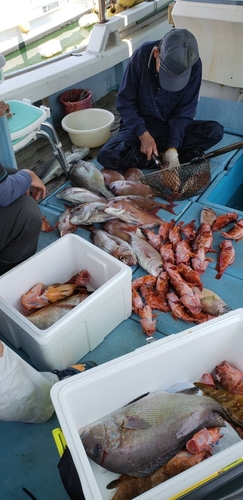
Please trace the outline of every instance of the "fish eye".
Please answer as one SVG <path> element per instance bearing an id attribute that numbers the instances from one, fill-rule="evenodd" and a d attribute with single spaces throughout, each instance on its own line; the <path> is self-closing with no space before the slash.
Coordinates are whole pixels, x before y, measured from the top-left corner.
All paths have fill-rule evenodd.
<path id="1" fill-rule="evenodd" d="M 91 451 L 94 456 L 98 456 L 101 452 L 102 448 L 100 444 L 95 444 L 92 449 Z"/>

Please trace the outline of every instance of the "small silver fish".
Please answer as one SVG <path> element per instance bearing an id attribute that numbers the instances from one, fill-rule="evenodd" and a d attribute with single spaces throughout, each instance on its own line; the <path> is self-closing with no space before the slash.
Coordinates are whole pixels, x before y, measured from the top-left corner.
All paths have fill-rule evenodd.
<path id="1" fill-rule="evenodd" d="M 72 213 L 70 219 L 70 223 L 78 225 L 89 225 L 94 223 L 103 222 L 111 219 L 111 216 L 107 214 L 102 210 L 106 203 L 99 202 L 95 202 L 81 204 L 77 207 L 72 209 Z"/>
<path id="2" fill-rule="evenodd" d="M 137 260 L 136 256 L 131 247 L 129 243 L 120 238 L 110 234 L 103 230 L 93 227 L 92 230 L 92 240 L 95 245 L 116 258 L 129 266 L 135 265 L 137 264 Z"/>
<path id="3" fill-rule="evenodd" d="M 92 192 L 87 189 L 73 186 L 74 187 L 69 187 L 60 191 L 55 195 L 59 199 L 63 199 L 67 201 L 69 201 L 75 205 L 78 205 L 84 203 L 91 202 L 95 201 L 106 202 L 106 199 L 93 192 Z"/>
<path id="4" fill-rule="evenodd" d="M 131 240 L 130 244 L 137 258 L 139 265 L 146 271 L 153 276 L 159 276 L 162 269 L 163 263 L 162 257 L 159 252 L 152 247 L 146 240 L 143 236 L 141 230 L 137 228 L 136 232 L 130 231 L 132 232 L 126 231 L 130 236 Z"/>
<path id="5" fill-rule="evenodd" d="M 73 147 L 72 145 L 72 150 L 67 151 L 65 154 L 68 166 L 68 174 L 70 170 L 73 163 L 75 163 L 84 158 L 89 154 L 90 150 L 90 149 L 86 147 L 80 148 L 76 148 L 73 152 Z M 41 180 L 45 184 L 46 184 L 55 178 L 60 176 L 65 173 L 64 172 L 58 160 L 54 160 L 44 174 Z"/>

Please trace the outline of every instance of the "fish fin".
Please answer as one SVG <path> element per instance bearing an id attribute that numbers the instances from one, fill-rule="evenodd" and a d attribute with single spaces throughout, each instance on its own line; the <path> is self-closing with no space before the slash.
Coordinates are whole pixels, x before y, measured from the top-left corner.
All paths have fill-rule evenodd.
<path id="1" fill-rule="evenodd" d="M 191 436 L 203 427 L 199 426 L 196 430 L 195 425 L 194 414 L 190 414 L 192 415 L 189 415 L 186 421 L 177 432 L 176 435 L 178 439 L 180 439 L 187 436 L 187 440 L 190 439 L 189 434 L 190 434 L 189 429 L 191 429 Z M 211 411 L 207 416 L 204 421 L 204 426 L 207 427 L 226 427 L 224 426 L 226 425 L 224 421 L 223 416 L 223 413 L 225 418 L 224 408 L 222 408 L 222 414 L 222 415 L 220 414 L 215 411 L 215 412 Z"/>
<path id="2" fill-rule="evenodd" d="M 140 396 L 139 396 L 131 401 L 125 405 L 124 405 L 125 407 L 143 398 L 149 394 L 151 392 L 148 392 L 144 394 Z"/>
<path id="3" fill-rule="evenodd" d="M 205 257 L 205 261 L 210 262 L 214 262 L 214 259 L 213 259 L 209 257 Z"/>
<path id="4" fill-rule="evenodd" d="M 200 391 L 199 387 L 191 387 L 189 388 L 183 389 L 179 391 L 177 391 L 178 393 L 185 394 L 190 394 L 188 395 L 194 394 L 198 394 L 199 390 Z"/>
<path id="5" fill-rule="evenodd" d="M 222 313 L 220 314 L 223 314 L 229 312 L 233 310 L 230 306 L 226 305 L 222 307 Z"/>
<path id="6" fill-rule="evenodd" d="M 111 489 L 118 488 L 127 476 L 123 475 L 118 478 L 114 480 L 107 484 L 106 488 L 110 490 Z"/>
<path id="7" fill-rule="evenodd" d="M 122 428 L 131 429 L 139 429 L 144 430 L 149 428 L 152 426 L 147 421 L 140 417 L 139 418 L 136 414 L 135 416 L 129 415 L 130 416 L 125 416 L 122 426 Z"/>

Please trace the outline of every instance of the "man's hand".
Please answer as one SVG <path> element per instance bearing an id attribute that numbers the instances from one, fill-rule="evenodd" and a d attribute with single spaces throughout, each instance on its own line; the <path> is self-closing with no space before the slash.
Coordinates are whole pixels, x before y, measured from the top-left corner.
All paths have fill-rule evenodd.
<path id="1" fill-rule="evenodd" d="M 180 164 L 177 150 L 174 148 L 170 148 L 166 150 L 164 156 L 165 161 L 168 163 L 168 167 L 175 168 L 173 167 L 178 167 Z"/>
<path id="2" fill-rule="evenodd" d="M 4 101 L 0 101 L 0 116 L 6 116 L 8 118 L 12 116 L 11 111 L 10 113 L 10 108 L 9 104 L 5 103 Z"/>
<path id="3" fill-rule="evenodd" d="M 46 195 L 46 187 L 40 178 L 32 171 L 28 169 L 23 169 L 23 171 L 25 171 L 29 173 L 31 177 L 31 195 L 37 202 L 40 198 L 44 199 Z"/>
<path id="4" fill-rule="evenodd" d="M 148 131 L 147 133 L 147 131 L 143 133 L 139 138 L 141 142 L 141 146 L 140 149 L 141 153 L 145 154 L 147 158 L 147 160 L 151 160 L 151 156 L 153 152 L 157 157 L 158 153 L 157 146 L 155 141 Z"/>

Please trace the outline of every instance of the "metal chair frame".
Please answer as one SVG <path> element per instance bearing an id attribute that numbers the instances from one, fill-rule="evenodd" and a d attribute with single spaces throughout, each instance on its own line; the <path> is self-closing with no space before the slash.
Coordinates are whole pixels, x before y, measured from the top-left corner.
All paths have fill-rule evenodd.
<path id="1" fill-rule="evenodd" d="M 38 108 L 32 104 L 30 100 L 24 99 L 21 101 L 14 100 L 6 102 L 10 105 L 10 111 L 14 113 L 15 106 L 18 106 L 21 102 L 21 116 L 15 116 L 18 112 L 15 113 L 12 118 L 8 119 L 8 126 L 14 152 L 16 152 L 23 148 L 33 140 L 35 140 L 41 137 L 48 140 L 53 152 L 64 172 L 66 176 L 69 170 L 67 161 L 60 141 L 57 133 L 54 127 L 47 119 L 50 118 L 50 109 L 43 105 Z M 29 115 L 31 111 L 29 107 L 34 108 L 33 111 L 39 110 L 38 116 L 37 118 L 33 112 L 33 122 L 25 124 L 25 110 Z M 24 122 L 23 128 L 16 127 L 17 119 Z M 49 131 L 43 130 L 43 128 L 48 130 Z"/>

